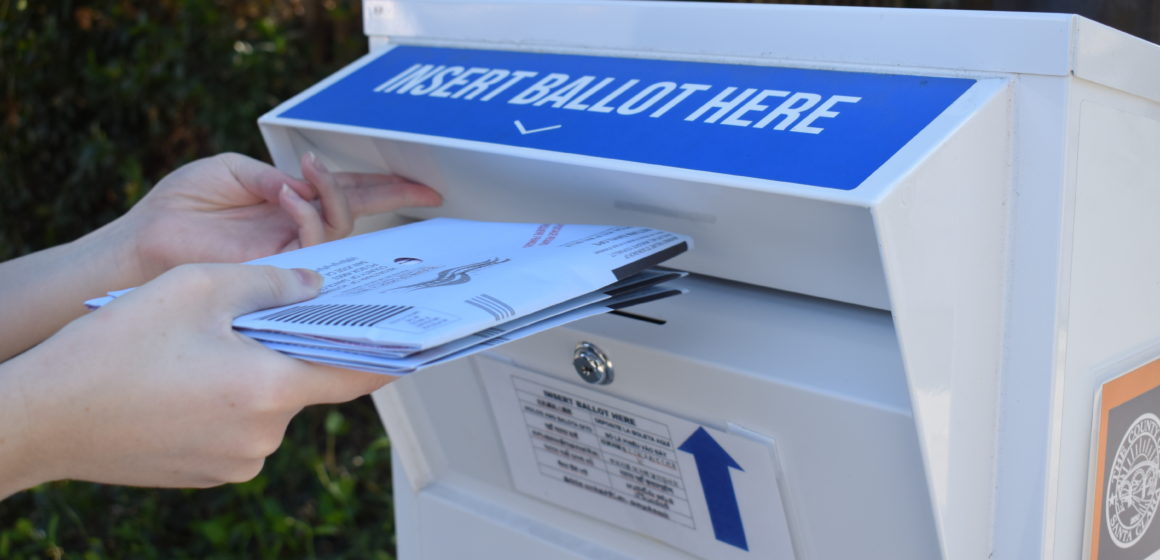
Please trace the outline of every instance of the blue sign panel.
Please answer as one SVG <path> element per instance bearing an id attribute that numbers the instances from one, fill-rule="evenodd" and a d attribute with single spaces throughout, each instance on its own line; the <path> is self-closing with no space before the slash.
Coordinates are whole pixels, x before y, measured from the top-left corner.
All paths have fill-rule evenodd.
<path id="1" fill-rule="evenodd" d="M 976 82 L 966 79 L 794 69 L 745 65 L 409 46 L 398 46 L 372 59 L 348 75 L 282 113 L 282 117 L 471 140 L 849 190 L 855 188 Z"/>

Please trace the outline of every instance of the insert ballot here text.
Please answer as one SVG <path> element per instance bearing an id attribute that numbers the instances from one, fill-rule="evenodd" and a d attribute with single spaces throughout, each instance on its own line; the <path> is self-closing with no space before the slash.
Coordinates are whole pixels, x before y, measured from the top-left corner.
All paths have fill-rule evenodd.
<path id="1" fill-rule="evenodd" d="M 400 45 L 369 55 L 277 112 L 292 126 L 351 126 L 390 138 L 396 133 L 425 135 L 422 139 L 407 136 L 404 141 L 464 140 L 846 190 L 854 189 L 976 83 L 976 79 L 855 72 L 724 63 Z"/>
<path id="2" fill-rule="evenodd" d="M 561 72 L 542 73 L 528 70 L 417 63 L 375 87 L 376 93 L 421 96 L 483 102 L 499 101 L 510 104 L 623 115 L 645 115 L 654 119 L 676 114 L 685 121 L 812 134 L 823 133 L 825 120 L 839 117 L 841 106 L 861 102 L 860 96 L 808 92 L 668 81 L 647 82 L 640 79 L 589 75 L 576 76 Z"/>

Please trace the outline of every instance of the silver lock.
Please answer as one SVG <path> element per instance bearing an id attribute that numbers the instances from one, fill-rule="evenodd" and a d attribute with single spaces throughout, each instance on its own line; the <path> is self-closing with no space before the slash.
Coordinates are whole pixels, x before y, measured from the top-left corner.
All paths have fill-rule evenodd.
<path id="1" fill-rule="evenodd" d="M 601 385 L 610 384 L 613 380 L 613 370 L 612 363 L 598 347 L 588 342 L 580 342 L 576 347 L 573 354 L 573 366 L 581 378 L 588 383 Z"/>

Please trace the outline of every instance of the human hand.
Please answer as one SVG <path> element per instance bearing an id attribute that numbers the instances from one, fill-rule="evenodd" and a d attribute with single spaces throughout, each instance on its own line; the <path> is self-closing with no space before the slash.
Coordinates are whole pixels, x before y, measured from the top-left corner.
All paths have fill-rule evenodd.
<path id="1" fill-rule="evenodd" d="M 442 197 L 430 188 L 390 175 L 328 172 L 310 153 L 302 157 L 303 180 L 296 179 L 270 166 L 239 154 L 223 154 L 188 164 L 168 175 L 125 215 L 80 239 L 0 264 L 0 290 L 7 298 L 0 312 L 0 362 L 35 345 L 84 312 L 81 302 L 113 290 L 141 285 L 176 265 L 201 262 L 241 262 L 349 235 L 356 217 L 411 206 L 438 205 Z"/>
<path id="2" fill-rule="evenodd" d="M 241 262 L 348 236 L 357 217 L 412 206 L 433 206 L 442 203 L 438 192 L 394 175 L 331 172 L 311 153 L 303 154 L 301 162 L 304 180 L 296 179 L 266 164 L 239 154 L 227 153 L 189 163 L 164 178 L 116 224 L 126 243 L 134 248 L 131 259 L 139 271 L 136 284 L 143 283 L 178 264 L 202 262 Z"/>
<path id="3" fill-rule="evenodd" d="M 306 405 L 347 401 L 372 391 L 393 379 L 387 376 L 321 366 L 286 357 L 233 330 L 230 323 L 239 314 L 311 298 L 320 290 L 321 278 L 314 272 L 245 265 L 190 265 L 178 267 L 69 325 L 40 345 L 0 366 L 0 495 L 49 480 L 72 479 L 128 485 L 166 487 L 204 487 L 250 479 L 260 471 L 265 458 L 278 448 L 290 419 Z"/>

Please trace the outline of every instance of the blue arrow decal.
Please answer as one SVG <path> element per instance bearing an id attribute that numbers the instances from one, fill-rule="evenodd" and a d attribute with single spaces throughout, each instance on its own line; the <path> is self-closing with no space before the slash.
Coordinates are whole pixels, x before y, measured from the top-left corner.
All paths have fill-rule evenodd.
<path id="1" fill-rule="evenodd" d="M 748 550 L 747 542 L 735 491 L 733 485 L 729 468 L 745 471 L 735 461 L 702 426 L 695 431 L 678 449 L 694 456 L 709 512 L 716 539 L 744 550 Z"/>

